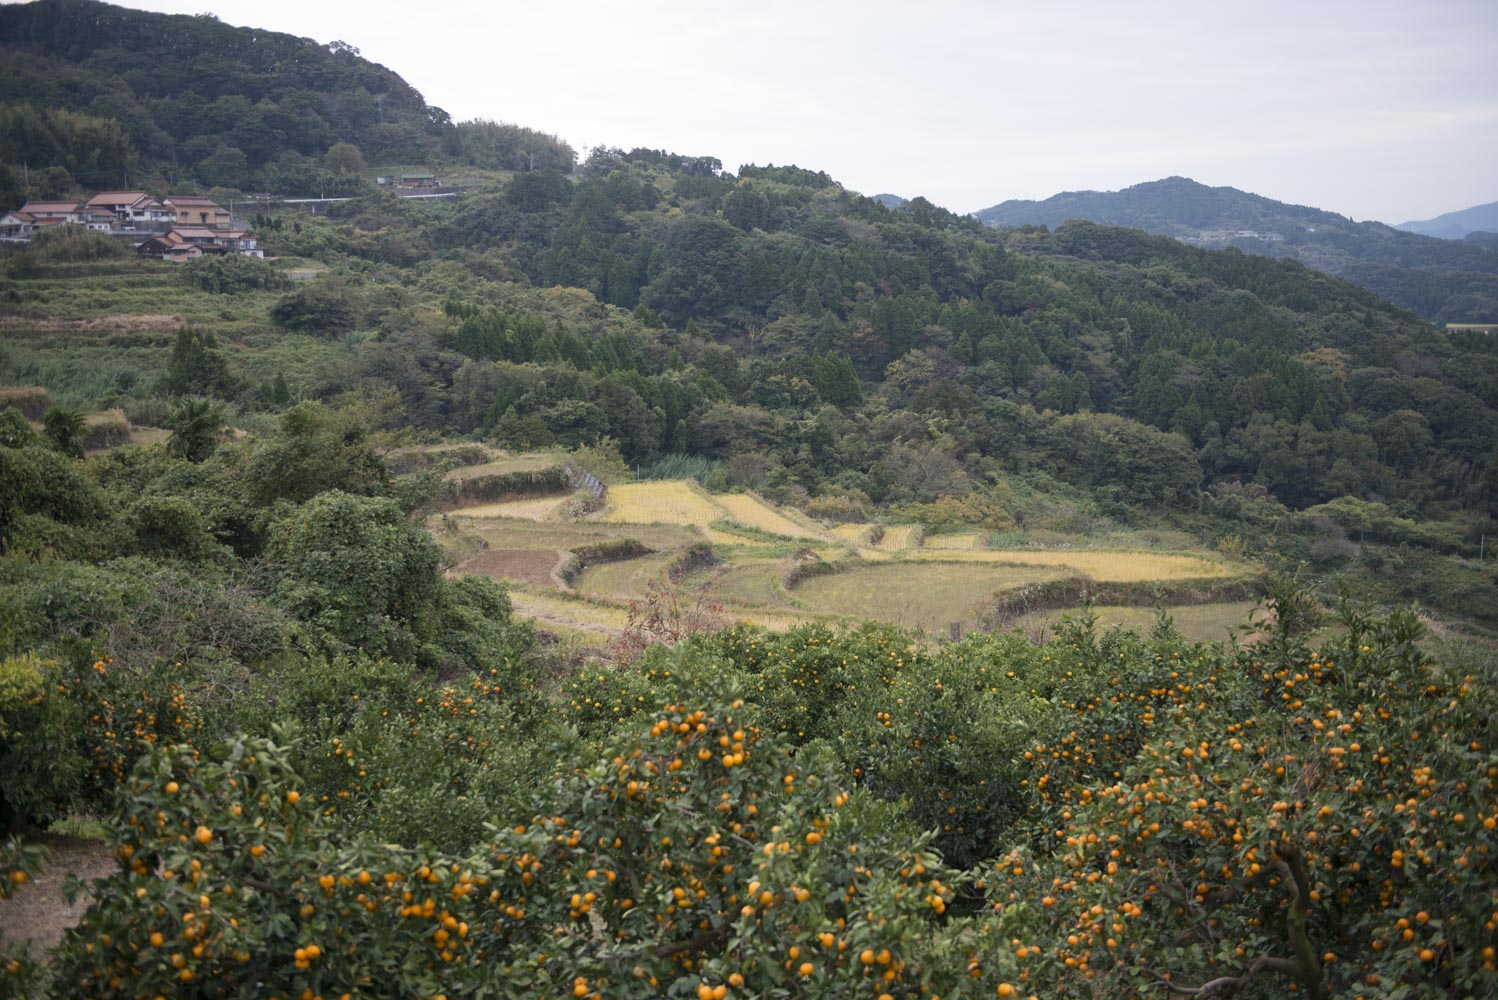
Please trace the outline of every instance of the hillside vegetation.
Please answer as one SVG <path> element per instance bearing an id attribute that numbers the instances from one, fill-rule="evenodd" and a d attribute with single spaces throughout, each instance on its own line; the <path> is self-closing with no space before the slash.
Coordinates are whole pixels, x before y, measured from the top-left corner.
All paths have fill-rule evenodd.
<path id="1" fill-rule="evenodd" d="M 504 170 L 530 164 L 570 170 L 575 154 L 562 142 L 528 129 L 485 121 L 455 123 L 394 72 L 360 57 L 358 49 L 341 40 L 326 44 L 277 32 L 229 26 L 210 14 L 190 16 L 139 12 L 91 0 L 40 0 L 0 7 L 0 53 L 6 62 L 0 83 L 0 160 L 9 167 L 0 180 L 0 208 L 14 208 L 26 194 L 57 199 L 85 191 L 170 187 L 179 195 L 213 187 L 304 196 L 351 194 L 365 185 L 364 163 L 449 164 Z M 34 191 L 21 192 L 21 164 L 29 165 Z"/>

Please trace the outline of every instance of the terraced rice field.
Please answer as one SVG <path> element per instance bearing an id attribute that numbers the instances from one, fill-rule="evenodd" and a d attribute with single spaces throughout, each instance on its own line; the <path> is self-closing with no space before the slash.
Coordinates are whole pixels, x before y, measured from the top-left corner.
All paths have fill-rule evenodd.
<path id="1" fill-rule="evenodd" d="M 994 592 L 1037 582 L 1063 575 L 1057 569 L 1039 566 L 990 566 L 956 563 L 894 562 L 874 565 L 856 566 L 838 573 L 810 578 L 795 586 L 793 594 L 810 611 L 864 618 L 876 618 L 904 626 L 943 631 L 950 621 L 974 622 L 976 606 Z"/>
<path id="2" fill-rule="evenodd" d="M 610 523 L 666 524 L 692 525 L 704 527 L 723 517 L 723 510 L 686 482 L 667 481 L 626 484 L 610 488 L 607 495 L 608 510 L 599 520 Z"/>
<path id="3" fill-rule="evenodd" d="M 622 607 L 568 599 L 527 589 L 511 589 L 510 598 L 514 612 L 522 617 L 536 619 L 542 622 L 569 625 L 574 628 L 617 632 L 627 626 L 627 611 Z"/>
<path id="4" fill-rule="evenodd" d="M 523 519 L 467 519 L 466 511 L 450 512 L 450 517 L 465 516 L 464 530 L 478 535 L 493 549 L 569 549 L 593 543 L 630 538 L 658 551 L 680 548 L 702 541 L 701 534 L 695 528 L 666 525 L 618 525 L 587 522 L 540 522 Z"/>
<path id="5" fill-rule="evenodd" d="M 792 538 L 825 538 L 822 533 L 813 531 L 793 521 L 758 496 L 751 494 L 721 494 L 713 497 L 714 501 L 726 511 L 730 517 L 742 524 L 769 533 Z"/>
<path id="6" fill-rule="evenodd" d="M 781 561 L 767 561 L 735 566 L 702 578 L 704 582 L 709 580 L 720 600 L 727 605 L 773 606 L 790 610 L 776 586 L 783 567 Z"/>
<path id="7" fill-rule="evenodd" d="M 1169 607 L 1168 613 L 1182 633 L 1189 638 L 1200 641 L 1225 641 L 1236 627 L 1245 625 L 1255 602 L 1245 601 Z M 1154 609 L 1146 607 L 1095 606 L 1093 610 L 1100 629 L 1118 625 L 1144 634 L 1154 625 Z M 1032 613 L 1016 620 L 1015 625 L 1028 634 L 1043 628 L 1049 633 L 1053 633 L 1063 614 L 1078 615 L 1080 608 L 1065 612 L 1058 610 Z"/>
<path id="8" fill-rule="evenodd" d="M 897 551 L 916 548 L 921 544 L 925 532 L 921 525 L 901 525 L 886 528 L 877 547 L 890 551 Z"/>
<path id="9" fill-rule="evenodd" d="M 488 549 L 465 561 L 456 568 L 458 573 L 482 575 L 495 579 L 536 584 L 544 586 L 552 584 L 551 573 L 563 556 L 555 550 L 525 549 Z"/>
<path id="10" fill-rule="evenodd" d="M 715 546 L 742 546 L 752 548 L 770 548 L 782 543 L 723 528 L 711 527 L 706 529 L 708 538 Z"/>
<path id="11" fill-rule="evenodd" d="M 454 469 L 446 474 L 445 479 L 459 481 L 487 476 L 523 472 L 534 472 L 560 465 L 558 457 L 544 454 L 523 454 L 502 457 L 480 465 L 465 466 Z"/>
<path id="12" fill-rule="evenodd" d="M 911 553 L 913 557 L 924 561 L 985 562 L 1071 569 L 1096 581 L 1124 583 L 1163 580 L 1218 578 L 1228 575 L 1229 569 L 1225 564 L 1191 556 L 1132 551 L 1079 550 L 1070 551 L 1011 550 L 975 551 L 933 550 Z"/>
<path id="13" fill-rule="evenodd" d="M 550 520 L 555 516 L 562 505 L 570 498 L 566 495 L 524 499 L 464 508 L 450 512 L 452 516 L 459 516 L 476 519 L 505 518 L 538 521 Z"/>
<path id="14" fill-rule="evenodd" d="M 872 544 L 872 540 L 879 526 L 871 523 L 850 523 L 838 525 L 831 529 L 833 536 L 855 546 L 867 546 Z"/>
<path id="15" fill-rule="evenodd" d="M 924 540 L 923 547 L 928 549 L 941 550 L 981 550 L 986 547 L 984 536 L 977 534 L 951 534 L 945 535 L 927 536 Z"/>
<path id="16" fill-rule="evenodd" d="M 590 566 L 576 582 L 576 589 L 586 594 L 612 599 L 628 600 L 642 598 L 645 594 L 649 583 L 666 575 L 668 568 L 678 558 L 673 552 Z"/>

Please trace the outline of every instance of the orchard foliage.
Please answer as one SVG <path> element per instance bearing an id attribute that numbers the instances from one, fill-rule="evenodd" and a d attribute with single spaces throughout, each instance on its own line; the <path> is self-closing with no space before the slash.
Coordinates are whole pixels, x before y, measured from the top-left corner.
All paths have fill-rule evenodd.
<path id="1" fill-rule="evenodd" d="M 187 729 L 135 734 L 135 764 L 112 813 L 119 869 L 59 955 L 59 983 L 95 996 L 134 995 L 142 976 L 165 995 L 250 995 L 337 995 L 1092 996 L 1234 986 L 1241 995 L 1342 997 L 1484 995 L 1498 986 L 1494 694 L 1490 677 L 1432 660 L 1411 614 L 1341 609 L 1342 634 L 1313 650 L 1295 632 L 1296 591 L 1283 592 L 1279 629 L 1238 652 L 1187 644 L 1163 618 L 1150 636 L 1096 632 L 1085 616 L 1040 649 L 1014 636 L 984 636 L 935 652 L 890 629 L 734 630 L 647 652 L 635 671 L 596 670 L 569 679 L 557 710 L 586 740 L 561 736 L 500 673 L 434 684 L 390 662 L 362 661 L 273 675 L 234 722 L 280 733 L 289 746 L 234 735 L 215 748 Z"/>

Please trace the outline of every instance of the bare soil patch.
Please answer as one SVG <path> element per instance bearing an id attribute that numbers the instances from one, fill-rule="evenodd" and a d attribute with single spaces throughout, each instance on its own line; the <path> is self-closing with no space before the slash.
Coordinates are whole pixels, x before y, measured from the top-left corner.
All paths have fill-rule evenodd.
<path id="1" fill-rule="evenodd" d="M 109 846 L 101 841 L 46 835 L 35 840 L 51 850 L 51 858 L 45 869 L 8 899 L 0 902 L 0 936 L 6 940 L 27 942 L 33 955 L 38 956 L 58 943 L 66 931 L 78 922 L 89 902 L 87 894 L 81 895 L 73 905 L 68 904 L 62 891 L 63 881 L 71 873 L 86 881 L 107 876 L 114 865 Z"/>
<path id="2" fill-rule="evenodd" d="M 551 550 L 489 549 L 464 562 L 457 568 L 459 572 L 540 585 L 548 585 L 552 583 L 551 573 L 562 557 L 561 553 Z"/>

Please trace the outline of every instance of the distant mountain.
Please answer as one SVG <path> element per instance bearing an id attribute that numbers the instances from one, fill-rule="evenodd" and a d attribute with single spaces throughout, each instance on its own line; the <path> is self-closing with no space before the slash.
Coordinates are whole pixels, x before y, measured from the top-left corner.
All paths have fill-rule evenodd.
<path id="1" fill-rule="evenodd" d="M 872 200 L 879 202 L 892 210 L 896 210 L 907 204 L 907 199 L 901 197 L 890 193 L 880 193 L 872 196 Z"/>
<path id="2" fill-rule="evenodd" d="M 1404 222 L 1398 225 L 1398 229 L 1434 237 L 1449 239 L 1463 239 L 1471 233 L 1481 231 L 1498 231 L 1498 201 L 1443 214 L 1429 220 Z"/>
<path id="3" fill-rule="evenodd" d="M 1042 225 L 1053 228 L 1070 219 L 1081 219 L 1169 236 L 1196 246 L 1215 249 L 1235 247 L 1249 254 L 1298 259 L 1310 267 L 1351 280 L 1432 321 L 1498 322 L 1498 251 L 1479 240 L 1444 240 L 1405 231 L 1377 222 L 1361 222 L 1316 208 L 1291 205 L 1229 187 L 1210 187 L 1182 177 L 1172 177 L 1111 192 L 1064 192 L 1042 201 L 1010 200 L 973 214 L 989 226 Z"/>

